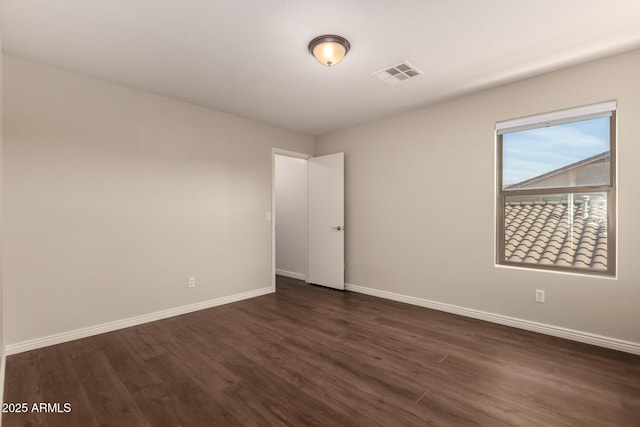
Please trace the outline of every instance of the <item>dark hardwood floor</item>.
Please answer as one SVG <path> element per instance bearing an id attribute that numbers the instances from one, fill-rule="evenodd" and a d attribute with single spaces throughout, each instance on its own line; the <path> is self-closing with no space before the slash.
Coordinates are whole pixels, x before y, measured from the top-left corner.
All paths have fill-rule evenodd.
<path id="1" fill-rule="evenodd" d="M 354 293 L 336 291 L 278 277 L 278 293 L 7 357 L 4 403 L 70 402 L 71 413 L 49 413 L 3 414 L 3 426 L 261 426 L 265 425 L 398 426 L 427 425 L 460 426 L 640 426 L 640 357 Z"/>

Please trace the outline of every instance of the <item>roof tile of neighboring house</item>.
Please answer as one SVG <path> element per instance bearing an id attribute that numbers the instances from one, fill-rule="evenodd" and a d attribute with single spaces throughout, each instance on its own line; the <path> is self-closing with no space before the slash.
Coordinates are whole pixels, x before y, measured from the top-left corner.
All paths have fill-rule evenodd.
<path id="1" fill-rule="evenodd" d="M 570 206 L 567 201 L 529 201 L 507 202 L 505 209 L 505 260 L 510 261 L 545 265 L 568 266 L 600 270 L 607 270 L 607 207 L 605 198 L 590 199 L 586 196 L 577 200 Z M 573 213 L 573 224 L 570 223 L 570 213 Z"/>

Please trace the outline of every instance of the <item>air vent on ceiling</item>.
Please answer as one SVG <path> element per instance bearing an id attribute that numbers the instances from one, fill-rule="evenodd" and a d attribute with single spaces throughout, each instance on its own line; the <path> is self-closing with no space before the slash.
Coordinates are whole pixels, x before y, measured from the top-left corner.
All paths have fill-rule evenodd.
<path id="1" fill-rule="evenodd" d="M 403 81 L 405 81 L 423 74 L 424 73 L 406 61 L 403 61 L 399 63 L 385 68 L 372 74 L 375 78 L 388 85 L 394 85 Z"/>

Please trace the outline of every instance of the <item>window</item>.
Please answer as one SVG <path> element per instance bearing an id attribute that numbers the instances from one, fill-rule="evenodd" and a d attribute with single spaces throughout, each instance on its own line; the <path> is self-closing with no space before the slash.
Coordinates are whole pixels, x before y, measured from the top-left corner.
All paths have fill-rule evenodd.
<path id="1" fill-rule="evenodd" d="M 616 102 L 608 102 L 567 110 L 497 123 L 497 260 L 499 264 L 526 267 L 609 275 L 615 275 L 615 206 L 616 194 L 615 150 Z"/>

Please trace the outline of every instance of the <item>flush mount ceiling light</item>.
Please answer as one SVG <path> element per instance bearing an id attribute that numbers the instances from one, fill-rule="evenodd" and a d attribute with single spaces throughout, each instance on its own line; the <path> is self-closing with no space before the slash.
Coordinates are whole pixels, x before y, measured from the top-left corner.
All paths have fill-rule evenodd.
<path id="1" fill-rule="evenodd" d="M 330 67 L 339 63 L 350 50 L 350 42 L 341 36 L 333 35 L 325 35 L 314 38 L 309 44 L 309 52 L 323 65 Z"/>

